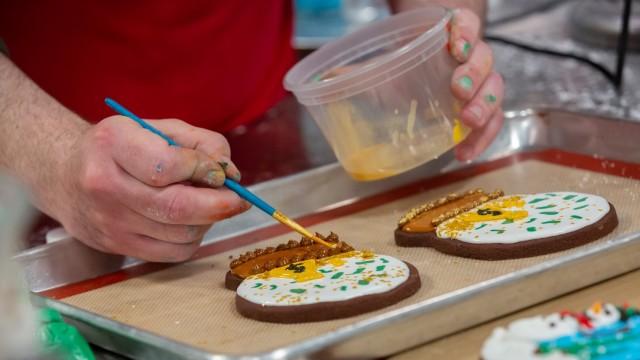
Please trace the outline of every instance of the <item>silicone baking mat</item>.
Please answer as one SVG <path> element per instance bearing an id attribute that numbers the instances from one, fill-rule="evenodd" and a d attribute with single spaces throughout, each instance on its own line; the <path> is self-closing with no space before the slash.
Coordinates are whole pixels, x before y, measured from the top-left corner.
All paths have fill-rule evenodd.
<path id="1" fill-rule="evenodd" d="M 453 291 L 548 260 L 574 250 L 531 258 L 500 261 L 485 261 L 459 258 L 439 253 L 429 248 L 398 248 L 393 241 L 393 231 L 400 216 L 411 207 L 446 194 L 480 187 L 491 190 L 501 187 L 507 194 L 560 191 L 575 191 L 596 194 L 606 197 L 617 208 L 620 224 L 616 230 L 601 241 L 640 229 L 640 207 L 636 204 L 640 199 L 639 166 L 556 151 L 545 152 L 524 154 L 461 170 L 398 189 L 302 219 L 313 230 L 323 233 L 333 231 L 358 248 L 370 249 L 408 261 L 419 269 L 423 284 L 417 294 L 389 308 L 351 318 L 316 323 L 283 325 L 269 324 L 243 318 L 236 311 L 234 305 L 235 293 L 224 288 L 223 283 L 230 256 L 258 247 L 271 246 L 298 236 L 288 233 L 269 237 L 283 229 L 276 227 L 241 236 L 235 240 L 211 245 L 201 251 L 199 259 L 159 270 L 150 265 L 48 292 L 48 296 L 62 298 L 64 302 L 114 320 L 205 350 L 218 353 L 245 354 L 272 350 L 339 328 L 359 320 Z M 232 248 L 238 244 L 248 244 L 262 239 L 259 243 Z M 501 306 L 497 298 L 494 306 Z"/>

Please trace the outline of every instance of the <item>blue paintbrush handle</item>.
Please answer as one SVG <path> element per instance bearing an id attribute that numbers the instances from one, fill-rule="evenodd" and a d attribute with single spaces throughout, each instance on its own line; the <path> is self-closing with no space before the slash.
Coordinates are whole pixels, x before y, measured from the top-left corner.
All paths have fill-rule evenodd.
<path id="1" fill-rule="evenodd" d="M 225 186 L 255 206 L 272 216 L 275 212 L 277 210 L 244 187 L 238 183 L 228 178 L 224 182 Z M 125 116 L 135 121 L 144 128 L 161 137 L 169 143 L 169 145 L 176 146 L 181 146 L 175 142 L 175 141 L 165 134 L 134 114 L 112 99 L 106 97 L 105 104 L 121 115 Z"/>
<path id="2" fill-rule="evenodd" d="M 231 190 L 250 203 L 272 216 L 275 213 L 276 209 L 271 206 L 263 200 L 238 183 L 228 178 L 224 180 L 224 185 Z"/>
<path id="3" fill-rule="evenodd" d="M 110 98 L 105 98 L 105 103 L 116 112 L 121 115 L 125 116 L 133 120 L 139 124 L 139 125 L 157 135 L 161 137 L 165 140 L 172 146 L 179 146 L 174 140 L 143 120 L 115 101 Z"/>

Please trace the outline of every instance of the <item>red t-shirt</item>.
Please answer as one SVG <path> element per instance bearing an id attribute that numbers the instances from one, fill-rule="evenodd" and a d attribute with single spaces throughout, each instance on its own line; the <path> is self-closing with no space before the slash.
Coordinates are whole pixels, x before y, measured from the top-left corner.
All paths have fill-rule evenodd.
<path id="1" fill-rule="evenodd" d="M 242 1 L 210 0 L 177 1 L 173 0 L 112 0 L 108 1 L 80 0 L 0 1 L 0 37 L 5 41 L 12 61 L 46 91 L 62 103 L 89 121 L 95 122 L 113 113 L 103 103 L 104 97 L 112 97 L 142 117 L 151 118 L 179 118 L 197 126 L 223 131 L 247 122 L 261 114 L 284 94 L 282 78 L 295 59 L 290 45 L 292 33 L 292 8 L 289 0 L 246 0 Z"/>

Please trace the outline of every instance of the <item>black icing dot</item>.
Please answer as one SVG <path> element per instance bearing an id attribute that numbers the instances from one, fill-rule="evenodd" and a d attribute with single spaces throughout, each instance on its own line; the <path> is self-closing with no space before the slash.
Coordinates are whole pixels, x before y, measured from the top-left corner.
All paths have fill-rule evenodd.
<path id="1" fill-rule="evenodd" d="M 291 264 L 285 269 L 290 270 L 291 270 L 295 273 L 301 273 L 305 271 L 305 266 L 299 263 L 293 263 L 295 264 Z"/>
<path id="2" fill-rule="evenodd" d="M 550 328 L 554 328 L 556 325 L 556 323 L 554 322 L 550 322 L 549 325 Z"/>
<path id="3" fill-rule="evenodd" d="M 502 214 L 500 211 L 487 209 L 478 209 L 477 212 L 478 215 L 490 215 L 497 216 Z"/>

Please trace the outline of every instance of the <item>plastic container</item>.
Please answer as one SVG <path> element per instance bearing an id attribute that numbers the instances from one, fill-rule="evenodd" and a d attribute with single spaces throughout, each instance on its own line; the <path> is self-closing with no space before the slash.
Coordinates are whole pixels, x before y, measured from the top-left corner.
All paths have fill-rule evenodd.
<path id="1" fill-rule="evenodd" d="M 395 175 L 413 168 L 439 156 L 464 139 L 468 132 L 455 117 L 458 111 L 450 90 L 451 77 L 456 64 L 446 49 L 448 38 L 447 26 L 452 14 L 450 10 L 436 5 L 399 14 L 372 24 L 322 47 L 294 66 L 285 77 L 285 87 L 293 92 L 300 103 L 304 104 L 321 129 L 345 170 L 356 180 L 375 180 Z"/>

